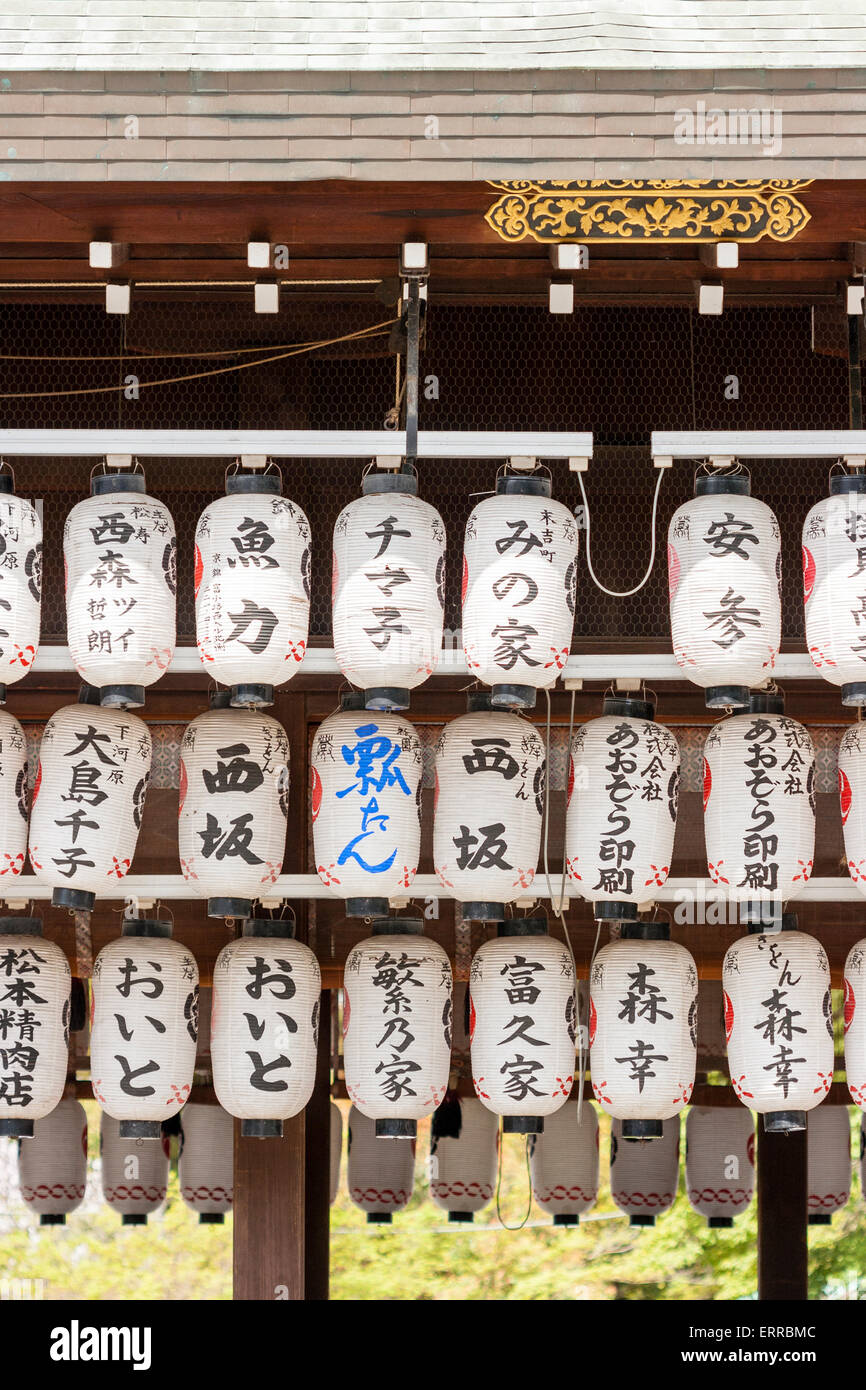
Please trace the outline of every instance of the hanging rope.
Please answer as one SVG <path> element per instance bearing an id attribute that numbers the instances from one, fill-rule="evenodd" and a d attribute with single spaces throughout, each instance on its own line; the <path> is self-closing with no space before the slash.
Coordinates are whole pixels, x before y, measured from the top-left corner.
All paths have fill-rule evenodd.
<path id="1" fill-rule="evenodd" d="M 634 587 L 626 591 L 619 592 L 608 589 L 598 579 L 593 568 L 590 550 L 590 512 L 582 474 L 578 472 L 578 479 L 583 502 L 586 527 L 586 542 L 585 546 L 587 566 L 591 578 L 599 590 L 608 596 L 616 598 L 629 597 L 639 592 L 647 583 L 652 573 L 656 555 L 656 525 L 658 504 L 663 477 L 667 469 L 659 468 L 653 501 L 651 524 L 651 552 L 648 567 L 641 581 Z"/>
<path id="2" fill-rule="evenodd" d="M 529 1145 L 529 1136 L 525 1136 L 525 1159 L 528 1188 L 528 1198 L 526 1212 L 521 1222 L 515 1226 L 509 1226 L 502 1217 L 500 1200 L 503 1160 L 503 1147 L 502 1136 L 500 1133 L 500 1141 L 498 1151 L 498 1163 L 496 1197 L 496 1210 L 501 1226 L 508 1231 L 517 1231 L 522 1229 L 526 1224 L 531 1213 L 532 1203 L 532 1190 Z"/>

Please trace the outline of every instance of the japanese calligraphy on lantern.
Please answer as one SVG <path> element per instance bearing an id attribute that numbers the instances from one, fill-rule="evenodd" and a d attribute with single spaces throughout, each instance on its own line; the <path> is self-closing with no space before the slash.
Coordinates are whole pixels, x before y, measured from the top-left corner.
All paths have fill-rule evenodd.
<path id="1" fill-rule="evenodd" d="M 21 1134 L 31 1133 L 32 1122 L 50 1114 L 61 1098 L 66 1077 L 68 1050 L 71 973 L 66 957 L 58 946 L 41 938 L 36 919 L 0 918 L 0 1120 L 22 1122 Z M 15 932 L 19 921 L 25 930 Z"/>
<path id="2" fill-rule="evenodd" d="M 419 738 L 411 723 L 396 714 L 343 710 L 323 720 L 313 741 L 311 760 L 313 840 L 318 877 L 337 895 L 346 899 L 394 896 L 410 888 L 417 872 L 420 842 L 422 756 Z"/>
<path id="3" fill-rule="evenodd" d="M 102 1108 L 119 1120 L 162 1121 L 177 1113 L 189 1097 L 195 1063 L 198 1017 L 198 968 L 189 949 L 167 937 L 125 935 L 103 947 L 93 966 L 93 1010 L 91 1040 L 91 1070 L 95 1097 Z"/>
<path id="4" fill-rule="evenodd" d="M 866 696 L 847 691 L 845 687 L 866 680 L 866 490 L 866 480 L 859 476 L 842 474 L 831 477 L 831 496 L 816 503 L 807 516 L 802 531 L 806 641 L 811 659 L 823 678 L 834 685 L 843 687 L 843 702 L 861 704 Z"/>
<path id="5" fill-rule="evenodd" d="M 543 743 L 532 725 L 516 714 L 477 711 L 448 722 L 436 746 L 436 798 L 434 822 L 434 867 L 440 882 L 457 901 L 509 903 L 524 895 L 534 881 L 539 854 L 544 797 L 545 761 Z"/>
<path id="6" fill-rule="evenodd" d="M 272 717 L 250 710 L 212 709 L 195 718 L 183 733 L 181 753 L 178 839 L 182 873 L 199 896 L 249 901 L 266 893 L 280 875 L 284 855 L 289 788 L 288 741 L 284 728 Z"/>
<path id="7" fill-rule="evenodd" d="M 65 521 L 63 546 L 66 571 L 67 637 L 72 658 L 81 677 L 93 686 L 120 685 L 147 686 L 159 679 L 172 660 L 176 637 L 176 539 L 173 519 L 164 504 L 132 488 L 141 474 L 128 478 L 129 491 L 101 493 L 98 489 L 106 482 L 117 481 L 112 475 L 97 475 L 92 482 L 97 494 L 75 505 Z"/>
<path id="8" fill-rule="evenodd" d="M 462 618 L 464 650 L 470 672 L 488 685 L 508 684 L 543 689 L 552 685 L 565 666 L 570 651 L 575 605 L 578 534 L 575 517 L 563 504 L 549 498 L 549 487 L 546 496 L 507 491 L 485 499 L 474 508 L 465 527 Z M 510 486 L 523 481 L 505 478 L 501 482 Z"/>
<path id="9" fill-rule="evenodd" d="M 151 736 L 145 723 L 130 712 L 82 704 L 62 707 L 49 719 L 42 736 L 40 759 L 31 810 L 29 856 L 38 879 L 53 886 L 104 895 L 116 887 L 131 868 L 141 824 L 151 765 Z"/>
<path id="10" fill-rule="evenodd" d="M 810 734 L 801 724 L 785 716 L 772 714 L 744 714 L 722 721 L 711 729 L 704 748 L 704 821 L 709 874 L 714 884 L 722 886 L 733 901 L 779 905 L 799 891 L 811 876 L 814 854 L 815 821 L 814 750 Z"/>
<path id="11" fill-rule="evenodd" d="M 570 1095 L 574 1070 L 576 1029 L 575 981 L 571 957 L 563 944 L 546 935 L 498 937 L 484 943 L 473 958 L 470 974 L 470 1023 L 472 1075 L 476 1096 L 496 1114 L 543 1117 L 556 1111 Z"/>
<path id="12" fill-rule="evenodd" d="M 252 682 L 276 686 L 286 683 L 297 672 L 304 657 L 308 640 L 311 566 L 310 527 L 305 513 L 294 503 L 278 495 L 232 492 L 208 505 L 198 521 L 195 544 L 196 630 L 200 657 L 207 671 L 217 680 L 230 685 Z"/>
<path id="13" fill-rule="evenodd" d="M 590 1064 L 594 1096 L 611 1114 L 622 1119 L 668 1119 L 684 1107 L 690 1098 L 695 1076 L 697 1027 L 697 972 L 693 958 L 685 948 L 668 940 L 627 939 L 611 941 L 598 952 L 592 968 L 590 999 Z"/>
<path id="14" fill-rule="evenodd" d="M 759 685 L 769 677 L 778 654 L 781 634 L 781 558 L 779 522 L 762 501 L 735 491 L 700 493 L 701 486 L 719 479 L 698 479 L 699 494 L 678 508 L 671 520 L 668 533 L 668 566 L 672 639 L 675 658 L 690 680 L 704 688 Z"/>
<path id="15" fill-rule="evenodd" d="M 412 494 L 389 492 L 364 496 L 351 502 L 338 516 L 333 538 L 332 612 L 335 656 L 342 673 L 359 688 L 395 687 L 411 691 L 432 673 L 440 658 L 442 645 L 446 535 L 441 516 L 432 506 Z"/>
<path id="16" fill-rule="evenodd" d="M 649 719 L 607 715 L 579 727 L 572 741 L 568 775 L 568 805 L 566 827 L 566 863 L 570 880 L 582 897 L 592 901 L 607 900 L 633 904 L 635 909 L 653 900 L 656 889 L 664 884 L 670 871 L 678 803 L 680 750 L 673 733 Z"/>
<path id="17" fill-rule="evenodd" d="M 399 933 L 399 919 L 395 920 L 395 934 L 376 934 L 354 947 L 347 958 L 344 977 L 344 1056 L 347 1092 L 354 1104 L 370 1118 L 420 1119 L 438 1106 L 447 1090 L 451 1043 L 452 985 L 450 964 L 443 948 L 420 933 Z"/>
<path id="18" fill-rule="evenodd" d="M 246 936 L 229 943 L 220 953 L 214 968 L 211 1049 L 214 1085 L 219 1102 L 228 1113 L 247 1120 L 285 1120 L 301 1112 L 312 1094 L 315 1078 L 321 980 L 318 963 L 310 948 L 288 937 Z"/>
<path id="19" fill-rule="evenodd" d="M 38 514 L 30 503 L 10 493 L 0 492 L 0 685 L 7 685 L 21 679 L 31 667 L 39 648 L 42 580 L 42 527 Z"/>
<path id="20" fill-rule="evenodd" d="M 732 1084 L 743 1104 L 760 1113 L 812 1110 L 826 1096 L 832 1082 L 834 1047 L 829 965 L 825 951 L 817 940 L 799 931 L 763 932 L 738 941 L 726 952 L 723 968 L 728 1061 Z"/>

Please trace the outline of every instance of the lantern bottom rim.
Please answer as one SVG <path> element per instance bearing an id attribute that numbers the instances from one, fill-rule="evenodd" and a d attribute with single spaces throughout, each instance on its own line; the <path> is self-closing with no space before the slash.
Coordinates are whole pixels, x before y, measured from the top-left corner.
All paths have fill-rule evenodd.
<path id="1" fill-rule="evenodd" d="M 252 900 L 248 898 L 218 897 L 210 897 L 208 901 L 208 917 L 233 917 L 245 919 L 252 915 Z"/>
<path id="2" fill-rule="evenodd" d="M 389 1212 L 367 1212 L 366 1220 L 368 1224 L 392 1224 L 392 1214 Z"/>
<path id="3" fill-rule="evenodd" d="M 474 1220 L 474 1213 L 471 1211 L 448 1211 L 448 1221 L 455 1224 L 462 1223 L 472 1223 Z"/>
<path id="4" fill-rule="evenodd" d="M 243 1119 L 241 1125 L 241 1137 L 262 1139 L 273 1138 L 283 1138 L 283 1124 L 281 1120 L 265 1119 Z"/>
<path id="5" fill-rule="evenodd" d="M 544 1121 L 542 1117 L 523 1115 L 503 1116 L 503 1133 L 510 1134 L 539 1134 L 544 1132 Z"/>
<path id="6" fill-rule="evenodd" d="M 632 1214 L 629 1218 L 629 1222 L 630 1226 L 654 1226 L 656 1219 L 654 1215 L 648 1214 Z"/>
<path id="7" fill-rule="evenodd" d="M 199 1216 L 199 1224 L 224 1224 L 224 1213 L 220 1212 L 202 1212 Z"/>
<path id="8" fill-rule="evenodd" d="M 107 708 L 119 709 L 140 708 L 145 704 L 145 686 L 128 684 L 129 685 L 107 685 L 99 688 L 99 702 L 102 707 Z"/>
<path id="9" fill-rule="evenodd" d="M 499 923 L 505 921 L 506 916 L 504 903 L 500 902 L 478 901 L 468 901 L 460 904 L 461 910 L 461 915 L 464 920 L 486 921 Z"/>
<path id="10" fill-rule="evenodd" d="M 40 1216 L 40 1226 L 66 1225 L 66 1216 L 62 1213 L 42 1213 Z"/>
<path id="11" fill-rule="evenodd" d="M 860 681 L 843 683 L 841 690 L 841 694 L 842 704 L 846 706 L 863 707 L 866 703 L 866 682 Z"/>
<path id="12" fill-rule="evenodd" d="M 56 887 L 53 891 L 52 898 L 52 906 L 81 911 L 92 911 L 96 897 L 95 893 L 69 888 Z"/>
<path id="13" fill-rule="evenodd" d="M 15 1138 L 32 1138 L 34 1133 L 34 1121 L 25 1119 L 9 1118 L 1 1118 L 0 1123 L 0 1137 Z"/>
<path id="14" fill-rule="evenodd" d="M 372 687 L 364 690 L 364 706 L 365 710 L 386 711 L 404 711 L 410 707 L 410 692 L 407 688 L 393 687 Z"/>
<path id="15" fill-rule="evenodd" d="M 638 908 L 637 904 L 621 900 L 602 900 L 593 902 L 593 913 L 596 921 L 636 921 L 638 917 Z"/>
<path id="16" fill-rule="evenodd" d="M 746 709 L 749 704 L 749 687 L 738 685 L 708 686 L 705 691 L 705 704 L 707 708 L 712 709 L 732 707 Z"/>
<path id="17" fill-rule="evenodd" d="M 832 1225 L 832 1219 L 829 1214 L 815 1213 L 808 1214 L 808 1225 Z"/>
<path id="18" fill-rule="evenodd" d="M 417 1121 L 413 1119 L 395 1118 L 376 1118 L 375 1123 L 375 1132 L 376 1138 L 417 1138 Z"/>
<path id="19" fill-rule="evenodd" d="M 729 1216 L 714 1216 L 708 1218 L 708 1227 L 713 1229 L 732 1228 L 734 1224 L 733 1218 Z"/>
<path id="20" fill-rule="evenodd" d="M 127 1213 L 122 1215 L 121 1222 L 123 1226 L 147 1225 L 147 1215 L 138 1213 Z"/>
<path id="21" fill-rule="evenodd" d="M 274 704 L 274 686 L 270 684 L 258 683 L 233 684 L 230 693 L 230 707 L 235 708 L 251 708 L 269 706 Z"/>
<path id="22" fill-rule="evenodd" d="M 621 1132 L 623 1140 L 632 1141 L 649 1140 L 663 1137 L 663 1121 L 656 1119 L 623 1119 L 621 1126 Z"/>
<path id="23" fill-rule="evenodd" d="M 764 1114 L 764 1132 L 776 1134 L 806 1130 L 806 1112 L 801 1110 L 793 1110 L 791 1111 L 768 1112 Z"/>
<path id="24" fill-rule="evenodd" d="M 354 897 L 345 899 L 345 912 L 348 917 L 359 918 L 375 918 L 387 916 L 389 906 L 387 897 Z"/>
<path id="25" fill-rule="evenodd" d="M 552 1224 L 555 1226 L 577 1226 L 579 1223 L 579 1216 L 574 1213 L 558 1213 L 553 1216 Z"/>
<path id="26" fill-rule="evenodd" d="M 119 1121 L 119 1138 L 124 1139 L 159 1139 L 161 1135 L 161 1123 L 158 1121 L 125 1119 Z"/>
<path id="27" fill-rule="evenodd" d="M 490 699 L 491 706 L 495 709 L 503 708 L 510 709 L 514 708 L 531 709 L 535 707 L 537 692 L 535 687 L 515 684 L 493 684 Z"/>

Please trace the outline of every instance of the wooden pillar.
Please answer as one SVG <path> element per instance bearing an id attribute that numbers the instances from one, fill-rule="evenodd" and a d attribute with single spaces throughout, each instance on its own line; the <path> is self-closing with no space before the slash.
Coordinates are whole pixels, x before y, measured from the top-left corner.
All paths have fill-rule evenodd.
<path id="1" fill-rule="evenodd" d="M 802 1301 L 808 1299 L 807 1140 L 806 1130 L 783 1134 L 766 1134 L 762 1116 L 758 1116 L 758 1294 L 761 1301 Z"/>
<path id="2" fill-rule="evenodd" d="M 236 1300 L 303 1300 L 305 1294 L 305 1118 L 304 1113 L 284 1122 L 283 1139 L 242 1139 L 240 1120 L 234 1121 L 233 1296 Z"/>
<path id="3" fill-rule="evenodd" d="M 329 1293 L 330 1149 L 331 990 L 324 990 L 321 995 L 318 1051 L 315 1090 L 305 1114 L 305 1300 L 310 1301 L 328 1300 Z"/>

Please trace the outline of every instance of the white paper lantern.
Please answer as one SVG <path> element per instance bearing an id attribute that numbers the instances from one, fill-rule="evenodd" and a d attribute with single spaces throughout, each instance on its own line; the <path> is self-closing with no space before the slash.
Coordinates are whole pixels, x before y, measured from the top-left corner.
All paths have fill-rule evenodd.
<path id="1" fill-rule="evenodd" d="M 385 915 L 390 897 L 406 896 L 415 878 L 419 860 L 422 762 L 421 744 L 415 729 L 399 714 L 364 712 L 362 695 L 344 696 L 341 710 L 325 719 L 314 736 L 311 758 L 311 801 L 314 853 L 319 878 L 337 896 L 346 900 L 346 915 L 366 917 Z"/>
<path id="2" fill-rule="evenodd" d="M 747 474 L 700 476 L 696 481 L 696 496 L 674 511 L 668 530 L 668 562 L 671 630 L 674 656 L 691 682 L 705 689 L 708 708 L 747 706 L 749 688 L 761 685 L 771 676 L 781 643 L 781 556 L 779 523 L 765 503 L 749 495 L 750 481 Z"/>
<path id="3" fill-rule="evenodd" d="M 755 1130 L 752 1115 L 741 1107 L 692 1107 L 687 1116 L 685 1177 L 688 1200 L 694 1209 L 706 1218 L 709 1228 L 732 1227 L 734 1217 L 746 1210 L 754 1195 Z"/>
<path id="4" fill-rule="evenodd" d="M 43 539 L 40 517 L 30 502 L 16 496 L 12 491 L 14 481 L 10 473 L 0 473 L 0 704 L 6 700 L 6 687 L 23 678 L 31 668 L 39 648 L 41 606 Z"/>
<path id="5" fill-rule="evenodd" d="M 767 1133 L 806 1128 L 806 1113 L 818 1106 L 830 1089 L 834 1066 L 833 1026 L 829 967 L 825 950 L 817 940 L 796 930 L 796 917 L 786 915 L 782 932 L 757 932 L 732 944 L 724 957 L 723 971 L 729 1070 L 734 1091 L 746 1107 L 763 1115 Z"/>
<path id="6" fill-rule="evenodd" d="M 341 1162 L 342 1136 L 342 1114 L 332 1099 L 329 1104 L 330 1124 L 330 1170 L 329 1201 L 332 1206 L 338 1194 Z"/>
<path id="7" fill-rule="evenodd" d="M 851 1131 L 849 1114 L 847 1106 L 823 1104 L 809 1114 L 807 1126 L 808 1201 L 808 1225 L 830 1225 L 833 1214 L 849 1203 L 851 1181 Z"/>
<path id="8" fill-rule="evenodd" d="M 415 1140 L 410 1138 L 377 1138 L 375 1122 L 353 1105 L 348 1116 L 348 1141 L 347 1184 L 351 1201 L 367 1214 L 367 1222 L 371 1224 L 390 1224 L 394 1212 L 406 1207 L 412 1195 L 414 1183 Z"/>
<path id="9" fill-rule="evenodd" d="M 845 730 L 839 746 L 838 759 L 838 779 L 845 854 L 849 875 L 861 894 L 866 895 L 866 739 L 860 723 L 855 723 Z"/>
<path id="10" fill-rule="evenodd" d="M 599 1175 L 599 1135 L 597 1114 L 589 1102 L 583 1104 L 578 1125 L 578 1105 L 576 1100 L 566 1103 L 546 1120 L 544 1132 L 530 1138 L 530 1161 L 533 1196 L 544 1212 L 551 1215 L 555 1226 L 578 1225 L 580 1215 L 592 1209 L 597 1200 Z"/>
<path id="11" fill-rule="evenodd" d="M 233 1119 L 221 1106 L 191 1102 L 182 1110 L 178 1173 L 180 1190 L 183 1201 L 199 1214 L 199 1224 L 224 1224 L 225 1213 L 231 1210 L 233 1202 Z"/>
<path id="12" fill-rule="evenodd" d="M 321 985 L 320 967 L 311 949 L 287 935 L 287 922 L 265 919 L 247 919 L 243 936 L 223 947 L 214 966 L 211 1048 L 214 1087 L 220 1104 L 231 1115 L 242 1120 L 242 1137 L 281 1137 L 283 1122 L 303 1110 L 312 1095 L 315 1079 Z"/>
<path id="13" fill-rule="evenodd" d="M 541 738 L 530 723 L 516 714 L 478 709 L 446 724 L 436 746 L 436 784 L 433 841 L 434 869 L 441 884 L 461 905 L 464 919 L 502 921 L 505 916 L 505 905 L 528 895 L 535 878 L 540 850 L 545 777 L 545 756 Z"/>
<path id="14" fill-rule="evenodd" d="M 289 786 L 289 746 L 285 730 L 276 720 L 258 711 L 226 708 L 216 705 L 192 721 L 184 732 L 181 747 L 178 839 L 181 870 L 197 896 L 207 898 L 209 916 L 249 917 L 254 899 L 269 897 L 281 872 L 285 847 Z"/>
<path id="15" fill-rule="evenodd" d="M 63 1225 L 67 1215 L 80 1207 L 85 1195 L 87 1171 L 87 1118 L 83 1107 L 74 1097 L 63 1100 L 47 1115 L 35 1123 L 33 1138 L 19 1142 L 18 1165 L 20 1193 L 29 1209 L 39 1217 L 40 1225 Z"/>
<path id="16" fill-rule="evenodd" d="M 96 474 L 91 480 L 91 497 L 75 505 L 65 521 L 63 545 L 66 581 L 67 639 L 72 660 L 83 680 L 100 689 L 102 704 L 114 707 L 135 707 L 144 704 L 144 689 L 159 679 L 173 659 L 176 639 L 176 537 L 173 519 L 164 504 L 145 494 L 145 478 L 141 472 Z"/>
<path id="17" fill-rule="evenodd" d="M 859 1109 L 866 1111 L 866 937 L 855 943 L 849 952 L 845 963 L 843 983 L 844 989 L 844 1049 L 847 1086 L 852 1099 Z"/>
<path id="18" fill-rule="evenodd" d="M 671 864 L 678 803 L 680 757 L 677 740 L 671 732 L 653 721 L 654 707 L 649 701 L 621 698 L 605 699 L 603 716 L 580 727 L 573 737 L 569 759 L 566 828 L 566 864 L 573 891 L 594 904 L 596 919 L 637 919 L 639 910 L 650 904 L 667 879 Z"/>
<path id="19" fill-rule="evenodd" d="M 123 935 L 103 948 L 94 962 L 92 986 L 91 1064 L 94 1096 L 101 1107 L 120 1122 L 120 1138 L 159 1138 L 161 1122 L 178 1113 L 189 1098 L 195 1065 L 198 1009 L 198 968 L 190 950 L 172 938 L 169 922 L 141 918 L 124 921 Z"/>
<path id="20" fill-rule="evenodd" d="M 498 1118 L 477 1100 L 471 1098 L 455 1099 L 447 1100 L 433 1116 L 429 1165 L 429 1183 L 431 1200 L 439 1208 L 448 1212 L 450 1223 L 472 1222 L 474 1213 L 484 1208 L 492 1199 L 496 1185 L 498 1146 Z M 446 1133 L 440 1133 L 442 1111 L 449 1111 Z"/>
<path id="21" fill-rule="evenodd" d="M 837 474 L 830 477 L 830 496 L 814 505 L 804 522 L 802 534 L 806 643 L 812 662 L 824 680 L 841 688 L 842 703 L 859 707 L 866 703 L 866 646 L 863 635 L 864 612 L 862 575 L 866 558 L 866 477 L 859 474 Z"/>
<path id="22" fill-rule="evenodd" d="M 227 495 L 210 503 L 198 520 L 195 541 L 196 634 L 201 661 L 213 679 L 231 686 L 233 705 L 272 704 L 275 688 L 284 685 L 299 671 L 308 643 L 311 568 L 310 527 L 305 513 L 294 503 L 281 496 L 281 477 L 277 471 L 261 475 L 236 473 L 226 479 Z"/>
<path id="23" fill-rule="evenodd" d="M 623 938 L 608 943 L 596 954 L 591 976 L 590 1017 L 590 1065 L 594 1097 L 622 1124 L 626 1139 L 661 1137 L 663 1121 L 679 1113 L 690 1099 L 695 1077 L 697 1029 L 697 972 L 693 958 L 684 947 L 667 939 L 668 927 L 653 923 L 623 927 Z"/>
<path id="24" fill-rule="evenodd" d="M 611 1196 L 615 1205 L 628 1216 L 630 1226 L 654 1226 L 657 1216 L 669 1209 L 676 1199 L 679 1177 L 680 1118 L 676 1116 L 665 1121 L 661 1137 L 641 1140 L 628 1140 L 623 1137 L 621 1120 L 614 1119 L 611 1124 L 610 1169 Z"/>
<path id="25" fill-rule="evenodd" d="M 0 710 L 0 834 L 0 882 L 6 892 L 14 891 L 14 883 L 24 869 L 27 850 L 28 829 L 26 736 L 18 720 L 5 710 Z M 4 500 L 0 495 L 0 516 Z"/>
<path id="26" fill-rule="evenodd" d="M 164 1135 L 157 1143 L 150 1139 L 121 1137 L 119 1122 L 102 1110 L 101 1115 L 100 1144 L 102 1192 L 107 1204 L 120 1215 L 124 1226 L 145 1225 L 149 1215 L 155 1214 L 165 1204 L 169 1172 L 169 1139 Z"/>
<path id="27" fill-rule="evenodd" d="M 776 711 L 781 708 L 779 696 L 759 695 L 752 698 L 753 712 L 726 719 L 711 729 L 704 747 L 704 826 L 709 875 L 713 883 L 724 890 L 729 900 L 739 903 L 740 921 L 770 924 L 780 921 L 783 903 L 796 896 L 809 880 L 813 869 L 815 834 L 814 746 L 806 727 Z"/>
<path id="28" fill-rule="evenodd" d="M 473 1084 L 477 1096 L 487 1108 L 504 1117 L 504 1133 L 541 1133 L 544 1128 L 544 1118 L 560 1108 L 570 1095 L 575 1069 L 576 1009 L 573 964 L 566 946 L 547 934 L 545 919 L 509 919 L 496 938 L 485 942 L 472 959 L 470 974 L 470 1026 Z"/>
<path id="29" fill-rule="evenodd" d="M 451 1047 L 452 987 L 450 962 L 443 948 L 424 935 L 418 918 L 385 918 L 374 926 L 373 935 L 352 948 L 345 963 L 343 994 L 343 1049 L 347 1093 L 357 1109 L 376 1122 L 376 1136 L 415 1137 L 418 1120 L 430 1114 L 441 1102 L 447 1090 Z"/>
<path id="30" fill-rule="evenodd" d="M 29 857 L 38 880 L 54 888 L 52 904 L 76 910 L 91 910 L 97 896 L 118 898 L 120 883 L 131 868 L 139 835 L 151 767 L 152 738 L 145 722 L 127 711 L 82 703 L 61 707 L 47 722 L 41 740 L 39 765 L 31 803 Z"/>
<path id="31" fill-rule="evenodd" d="M 575 608 L 578 531 L 574 514 L 563 504 L 552 500 L 550 479 L 510 475 L 498 478 L 495 496 L 484 499 L 470 513 L 465 532 L 462 585 L 462 621 L 464 650 L 470 673 L 492 688 L 493 706 L 532 708 L 538 691 L 552 686 L 564 668 L 570 652 Z"/>
<path id="32" fill-rule="evenodd" d="M 66 1079 L 69 1050 L 71 971 L 61 947 L 42 938 L 42 922 L 36 918 L 0 917 L 0 1136 L 30 1138 L 34 1132 L 34 1123 L 50 1114 L 61 1099 Z"/>
<path id="33" fill-rule="evenodd" d="M 443 626 L 446 536 L 442 518 L 434 508 L 417 497 L 417 478 L 405 473 L 368 473 L 362 483 L 363 496 L 349 503 L 338 516 L 333 538 L 332 610 L 335 659 L 345 677 L 364 691 L 367 709 L 406 709 L 409 704 L 409 693 L 431 675 L 441 656 Z"/>

